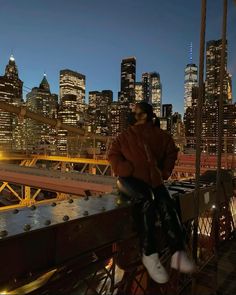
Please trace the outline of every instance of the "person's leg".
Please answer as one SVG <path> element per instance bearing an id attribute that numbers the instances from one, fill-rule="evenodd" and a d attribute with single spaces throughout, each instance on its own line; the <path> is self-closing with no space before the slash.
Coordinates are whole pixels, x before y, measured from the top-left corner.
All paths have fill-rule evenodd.
<path id="1" fill-rule="evenodd" d="M 186 273 L 190 273 L 195 270 L 195 266 L 193 262 L 187 257 L 185 250 L 185 245 L 183 231 L 177 212 L 175 208 L 174 203 L 168 191 L 164 185 L 162 185 L 154 190 L 155 198 L 154 202 L 159 213 L 162 223 L 163 228 L 165 231 L 167 236 L 167 240 L 171 251 L 172 252 L 171 267 L 177 269 L 182 272 Z"/>
<path id="2" fill-rule="evenodd" d="M 157 253 L 156 234 L 156 229 L 155 225 L 156 219 L 156 212 L 154 204 L 152 200 L 146 200 L 143 204 L 142 210 L 143 224 L 143 234 L 142 238 L 143 254 L 142 260 L 143 264 L 146 268 L 151 278 L 158 283 L 162 284 L 168 281 L 169 277 L 165 269 L 161 263 L 159 258 L 159 254 Z"/>
<path id="3" fill-rule="evenodd" d="M 119 178 L 119 187 L 122 192 L 133 204 L 133 212 L 132 212 L 135 225 L 137 231 L 140 239 L 142 250 L 146 255 L 150 255 L 157 252 L 156 251 L 155 223 L 156 219 L 155 206 L 152 199 L 150 189 L 148 185 L 142 181 L 129 176 L 128 178 Z"/>
<path id="4" fill-rule="evenodd" d="M 145 255 L 150 255 L 157 252 L 156 230 L 155 226 L 156 218 L 156 213 L 154 205 L 152 201 L 148 200 L 146 200 L 143 204 L 142 208 L 143 224 L 143 250 Z"/>
<path id="5" fill-rule="evenodd" d="M 143 253 L 146 255 L 150 255 L 157 252 L 156 242 L 156 230 L 155 226 L 156 218 L 156 212 L 155 207 L 153 201 L 149 199 L 147 195 L 147 191 L 145 196 L 144 196 L 143 200 L 138 202 L 139 203 L 134 203 L 132 212 L 136 230 L 139 236 L 141 248 Z"/>
<path id="6" fill-rule="evenodd" d="M 154 198 L 155 205 L 161 219 L 163 229 L 166 234 L 168 244 L 172 253 L 175 253 L 176 251 L 180 251 L 185 249 L 185 244 L 184 242 L 182 226 L 178 217 L 178 215 L 174 207 L 174 203 L 168 191 L 164 185 L 163 185 L 154 189 L 155 200 Z"/>
<path id="7" fill-rule="evenodd" d="M 137 202 L 134 202 L 133 209 L 133 217 L 137 231 L 139 236 L 141 249 L 143 255 L 142 257 L 142 261 L 149 274 L 152 279 L 158 283 L 166 283 L 169 278 L 167 273 L 165 269 L 162 265 L 159 259 L 159 256 L 157 252 L 156 239 L 156 229 L 155 225 L 156 219 L 156 211 L 155 206 L 152 199 L 150 190 L 146 184 L 141 186 L 139 182 L 139 193 L 141 192 L 143 194 L 143 198 Z"/>

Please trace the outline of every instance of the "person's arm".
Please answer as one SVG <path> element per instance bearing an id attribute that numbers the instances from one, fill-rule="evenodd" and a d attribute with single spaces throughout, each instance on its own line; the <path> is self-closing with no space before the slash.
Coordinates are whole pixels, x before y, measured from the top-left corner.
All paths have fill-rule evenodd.
<path id="1" fill-rule="evenodd" d="M 108 154 L 108 161 L 110 162 L 112 169 L 116 176 L 125 177 L 131 176 L 133 172 L 133 168 L 132 164 L 128 161 L 126 160 L 121 151 L 121 145 L 118 136 L 118 138 L 115 139 L 112 144 Z"/>
<path id="2" fill-rule="evenodd" d="M 167 180 L 171 175 L 175 165 L 176 159 L 177 161 L 178 152 L 178 148 L 177 148 L 173 139 L 172 136 L 168 136 L 167 142 L 165 150 L 165 154 L 163 162 L 162 176 L 164 180 Z"/>

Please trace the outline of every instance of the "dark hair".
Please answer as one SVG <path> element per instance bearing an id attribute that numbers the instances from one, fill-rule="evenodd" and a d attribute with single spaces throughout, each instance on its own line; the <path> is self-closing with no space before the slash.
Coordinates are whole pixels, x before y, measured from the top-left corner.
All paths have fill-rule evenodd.
<path id="1" fill-rule="evenodd" d="M 152 105 L 146 102 L 146 101 L 142 101 L 136 104 L 136 106 L 138 106 L 141 110 L 142 112 L 147 114 L 147 120 L 148 122 L 153 121 L 153 124 L 158 127 L 160 128 L 160 121 L 159 119 L 153 111 L 153 109 Z"/>

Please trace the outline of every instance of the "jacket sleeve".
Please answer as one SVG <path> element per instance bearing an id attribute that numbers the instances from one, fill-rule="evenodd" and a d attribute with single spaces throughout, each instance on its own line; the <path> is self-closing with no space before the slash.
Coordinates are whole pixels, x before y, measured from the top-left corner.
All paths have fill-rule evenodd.
<path id="1" fill-rule="evenodd" d="M 166 180 L 170 177 L 175 165 L 175 161 L 177 160 L 178 152 L 178 148 L 177 148 L 173 139 L 172 136 L 167 136 L 170 138 L 167 138 L 167 142 L 165 150 L 165 155 L 164 157 L 162 175 L 164 180 Z"/>
<path id="2" fill-rule="evenodd" d="M 119 137 L 115 139 L 112 144 L 108 154 L 108 161 L 110 162 L 112 169 L 116 176 L 125 177 L 131 176 L 134 170 L 132 165 L 130 162 L 126 160 L 121 151 L 121 146 L 120 142 Z"/>

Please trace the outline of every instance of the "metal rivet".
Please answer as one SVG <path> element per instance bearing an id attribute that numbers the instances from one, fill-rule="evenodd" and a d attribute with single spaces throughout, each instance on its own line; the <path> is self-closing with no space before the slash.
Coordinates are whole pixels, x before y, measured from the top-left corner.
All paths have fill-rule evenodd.
<path id="1" fill-rule="evenodd" d="M 31 229 L 31 225 L 30 224 L 26 224 L 24 227 L 25 232 L 26 231 L 29 231 Z"/>
<path id="2" fill-rule="evenodd" d="M 90 215 L 89 214 L 89 212 L 88 211 L 84 211 L 83 215 L 86 216 Z"/>
<path id="3" fill-rule="evenodd" d="M 29 208 L 32 210 L 36 210 L 36 206 L 34 205 L 33 205 Z"/>
<path id="4" fill-rule="evenodd" d="M 46 225 L 50 225 L 51 223 L 51 221 L 50 220 L 46 220 L 44 224 Z"/>
<path id="5" fill-rule="evenodd" d="M 2 238 L 7 236 L 8 234 L 9 233 L 5 230 L 1 231 L 0 232 L 0 237 Z"/>
<path id="6" fill-rule="evenodd" d="M 69 216 L 68 215 L 64 215 L 66 216 L 63 216 L 63 221 L 68 221 L 69 220 Z"/>
<path id="7" fill-rule="evenodd" d="M 16 214 L 20 211 L 18 209 L 14 209 L 13 212 L 13 214 Z"/>
<path id="8" fill-rule="evenodd" d="M 68 201 L 69 203 L 73 203 L 74 202 L 73 199 L 69 199 Z"/>
<path id="9" fill-rule="evenodd" d="M 54 207 L 56 206 L 56 203 L 54 202 L 50 205 Z"/>

